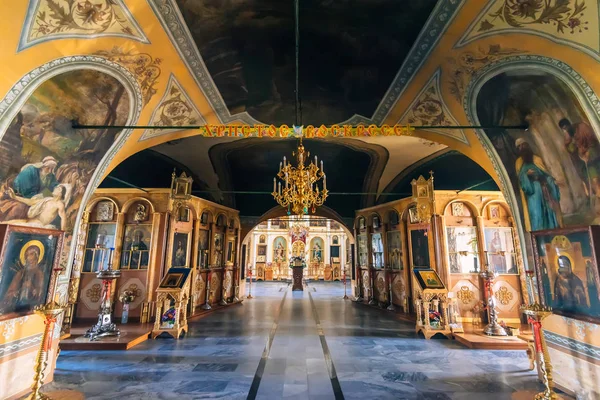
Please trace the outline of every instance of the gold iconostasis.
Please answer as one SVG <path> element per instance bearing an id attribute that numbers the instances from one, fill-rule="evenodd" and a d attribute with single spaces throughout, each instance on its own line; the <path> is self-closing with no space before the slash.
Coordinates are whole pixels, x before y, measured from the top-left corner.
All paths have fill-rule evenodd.
<path id="1" fill-rule="evenodd" d="M 352 273 L 355 295 L 367 301 L 371 292 L 374 301 L 383 304 L 389 303 L 391 295 L 394 304 L 399 305 L 404 312 L 413 312 L 416 290 L 412 276 L 414 270 L 430 268 L 437 272 L 442 282 L 448 290 L 450 299 L 457 309 L 461 322 L 478 322 L 484 318 L 485 287 L 479 275 L 487 265 L 498 274 L 492 288 L 497 301 L 500 319 L 508 323 L 520 323 L 519 308 L 526 294 L 526 287 L 518 237 L 515 233 L 512 216 L 501 192 L 491 191 L 471 191 L 463 192 L 435 190 L 430 185 L 431 194 L 424 194 L 425 204 L 417 202 L 419 193 L 411 197 L 357 211 L 355 220 L 356 246 L 356 266 Z"/>
<path id="2" fill-rule="evenodd" d="M 341 224 L 336 221 L 316 216 L 305 216 L 300 219 L 294 217 L 276 218 L 261 222 L 248 234 L 244 242 L 248 252 L 247 259 L 253 270 L 253 277 L 257 280 L 268 281 L 292 279 L 292 272 L 290 265 L 291 259 L 299 257 L 307 264 L 304 273 L 305 278 L 316 280 L 335 281 L 341 281 L 344 276 L 344 271 L 350 272 L 351 254 L 351 246 L 353 242 Z"/>
<path id="3" fill-rule="evenodd" d="M 186 188 L 149 189 L 145 192 L 133 189 L 97 189 L 85 210 L 82 231 L 86 234 L 78 250 L 70 290 L 71 302 L 75 306 L 68 311 L 67 325 L 74 320 L 90 320 L 97 317 L 102 288 L 101 280 L 96 277 L 96 272 L 102 268 L 119 269 L 122 275 L 116 281 L 113 298 L 118 299 L 126 291 L 133 294 L 133 300 L 129 306 L 129 318 L 135 321 L 148 322 L 154 318 L 156 291 L 161 280 L 171 267 L 192 268 L 189 303 L 186 307 L 188 316 L 195 315 L 206 302 L 206 282 L 210 276 L 209 305 L 233 301 L 239 277 L 237 258 L 239 245 L 240 223 L 238 211 L 186 194 Z M 116 318 L 121 317 L 122 304 L 117 301 L 114 312 Z M 184 196 L 177 196 L 178 190 L 183 191 Z"/>

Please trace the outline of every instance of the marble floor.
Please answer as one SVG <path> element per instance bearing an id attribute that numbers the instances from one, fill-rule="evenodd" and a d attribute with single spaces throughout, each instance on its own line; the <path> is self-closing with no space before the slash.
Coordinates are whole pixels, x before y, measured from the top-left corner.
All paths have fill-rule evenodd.
<path id="1" fill-rule="evenodd" d="M 396 320 L 388 312 L 342 300 L 343 286 L 339 283 L 314 282 L 303 292 L 292 292 L 290 287 L 281 283 L 260 283 L 252 285 L 253 299 L 245 300 L 243 304 L 220 310 L 200 320 L 191 322 L 189 335 L 178 341 L 165 337 L 147 341 L 128 351 L 63 351 L 58 360 L 54 383 L 46 386 L 45 390 L 71 389 L 83 392 L 87 399 L 207 399 L 409 399 L 413 400 L 482 399 L 486 400 L 532 398 L 531 394 L 522 398 L 525 391 L 536 392 L 542 389 L 534 373 L 528 370 L 528 360 L 524 351 L 488 351 L 467 349 L 454 341 L 443 339 L 424 340 L 415 336 L 413 325 Z"/>

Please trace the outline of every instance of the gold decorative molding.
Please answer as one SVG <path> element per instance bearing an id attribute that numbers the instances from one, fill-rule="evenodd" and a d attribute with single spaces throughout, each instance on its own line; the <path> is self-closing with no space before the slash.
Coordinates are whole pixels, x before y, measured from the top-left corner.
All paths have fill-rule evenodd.
<path id="1" fill-rule="evenodd" d="M 157 126 L 173 126 L 196 125 L 205 125 L 206 121 L 198 110 L 193 102 L 174 76 L 170 75 L 166 90 L 157 107 L 152 114 L 150 121 L 150 125 Z M 149 129 L 145 130 L 140 140 L 143 140 L 180 130 L 176 128 L 171 129 Z"/>
<path id="2" fill-rule="evenodd" d="M 465 91 L 477 71 L 493 62 L 512 55 L 526 53 L 526 51 L 514 48 L 503 48 L 499 45 L 491 45 L 486 49 L 479 47 L 474 51 L 469 50 L 461 52 L 455 57 L 447 57 L 447 76 L 449 77 L 450 91 L 457 101 L 462 103 Z"/>
<path id="3" fill-rule="evenodd" d="M 163 59 L 157 58 L 153 58 L 150 54 L 133 52 L 132 50 L 126 52 L 117 46 L 108 51 L 99 51 L 96 55 L 106 58 L 108 60 L 119 64 L 131 72 L 136 79 L 142 92 L 143 100 L 145 106 L 157 92 L 155 87 L 161 72 L 160 65 Z"/>
<path id="4" fill-rule="evenodd" d="M 468 286 L 462 286 L 458 292 L 457 293 L 457 298 L 464 304 L 470 304 L 475 298 L 473 291 L 472 292 Z"/>
<path id="5" fill-rule="evenodd" d="M 573 45 L 594 56 L 598 57 L 600 53 L 599 8 L 597 0 L 495 0 L 482 10 L 459 41 L 456 47 L 460 47 L 479 39 L 486 37 L 508 34 L 526 34 L 540 36 L 559 43 Z"/>
<path id="6" fill-rule="evenodd" d="M 404 114 L 399 120 L 401 124 L 405 124 L 425 126 L 455 126 L 460 125 L 456 119 L 451 114 L 442 97 L 440 83 L 441 79 L 441 69 L 438 69 L 424 86 L 420 92 Z M 450 137 L 466 144 L 469 144 L 463 129 L 443 130 L 445 129 L 426 128 L 425 130 Z"/>
<path id="7" fill-rule="evenodd" d="M 499 302 L 503 305 L 508 305 L 512 301 L 514 297 L 512 292 L 508 290 L 509 289 L 505 286 L 501 286 L 494 294 L 494 295 Z"/>
<path id="8" fill-rule="evenodd" d="M 59 39 L 71 38 L 82 39 L 95 39 L 101 37 L 119 37 L 146 43 L 150 43 L 140 27 L 125 5 L 122 0 L 30 0 L 28 11 L 24 24 L 24 29 L 18 47 L 18 52 L 43 42 Z"/>

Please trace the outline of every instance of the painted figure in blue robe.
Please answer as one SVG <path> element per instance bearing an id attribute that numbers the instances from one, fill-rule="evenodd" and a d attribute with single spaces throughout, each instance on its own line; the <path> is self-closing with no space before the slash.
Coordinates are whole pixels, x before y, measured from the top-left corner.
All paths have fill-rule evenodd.
<path id="1" fill-rule="evenodd" d="M 516 146 L 520 155 L 515 164 L 523 207 L 524 218 L 526 230 L 530 231 L 534 231 L 557 228 L 562 226 L 562 216 L 560 208 L 560 190 L 555 180 L 549 173 L 541 158 L 534 155 L 528 142 L 521 138 L 516 140 Z"/>
<path id="2" fill-rule="evenodd" d="M 29 206 L 24 203 L 10 198 L 9 193 L 11 190 L 17 196 L 27 199 L 31 199 L 35 197 L 43 197 L 53 192 L 59 184 L 54 173 L 57 165 L 56 159 L 51 156 L 47 156 L 41 162 L 37 163 L 26 164 L 14 179 L 10 188 L 4 188 L 5 192 L 0 203 L 0 220 L 13 220 L 26 219 Z"/>
<path id="3" fill-rule="evenodd" d="M 16 194 L 22 197 L 30 198 L 45 191 L 52 192 L 59 183 L 54 175 L 54 171 L 57 165 L 57 162 L 53 157 L 49 156 L 43 159 L 41 163 L 28 164 L 24 166 L 15 178 L 13 182 L 13 188 Z"/>

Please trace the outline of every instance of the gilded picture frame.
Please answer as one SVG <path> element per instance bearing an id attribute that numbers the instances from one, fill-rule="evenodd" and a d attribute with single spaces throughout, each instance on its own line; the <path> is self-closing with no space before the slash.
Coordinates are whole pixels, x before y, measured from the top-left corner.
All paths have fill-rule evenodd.
<path id="1" fill-rule="evenodd" d="M 555 314 L 592 323 L 600 323 L 600 276 L 597 257 L 600 240 L 600 227 L 595 225 L 538 231 L 531 233 L 534 256 L 534 264 L 541 304 L 552 307 Z"/>

